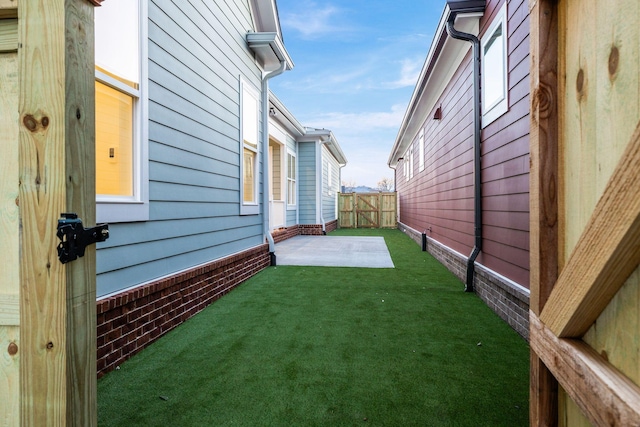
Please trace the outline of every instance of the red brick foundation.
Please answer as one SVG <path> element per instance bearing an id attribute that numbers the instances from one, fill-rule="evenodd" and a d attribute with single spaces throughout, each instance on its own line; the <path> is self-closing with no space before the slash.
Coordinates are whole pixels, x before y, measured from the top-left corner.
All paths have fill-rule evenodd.
<path id="1" fill-rule="evenodd" d="M 275 243 L 278 243 L 288 239 L 296 236 L 300 234 L 298 226 L 294 226 L 288 227 L 272 231 L 271 233 Z"/>
<path id="2" fill-rule="evenodd" d="M 297 225 L 276 230 L 271 233 L 275 243 L 277 243 L 298 235 L 323 235 L 322 224 L 312 224 L 310 225 Z M 335 220 L 325 224 L 326 233 L 336 230 L 338 222 L 339 221 Z"/>
<path id="3" fill-rule="evenodd" d="M 271 264 L 267 244 L 186 271 L 133 289 L 97 302 L 97 372 L 99 377 L 112 370 L 117 366 L 178 325 L 202 310 L 207 306 L 249 278 Z"/>

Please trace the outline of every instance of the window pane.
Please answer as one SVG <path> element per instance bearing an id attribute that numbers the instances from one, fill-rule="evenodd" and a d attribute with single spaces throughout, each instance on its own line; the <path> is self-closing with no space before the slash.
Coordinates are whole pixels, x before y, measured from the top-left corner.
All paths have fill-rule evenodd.
<path id="1" fill-rule="evenodd" d="M 242 121 L 242 126 L 244 143 L 256 149 L 258 146 L 258 100 L 246 90 L 243 92 Z"/>
<path id="2" fill-rule="evenodd" d="M 256 153 L 244 147 L 244 159 L 243 170 L 244 174 L 243 179 L 243 201 L 247 203 L 255 203 L 255 183 L 254 179 L 255 173 L 255 163 Z"/>
<path id="3" fill-rule="evenodd" d="M 505 58 L 502 25 L 499 25 L 485 46 L 484 51 L 484 97 L 485 95 L 484 104 L 487 109 L 490 108 L 505 97 L 504 91 L 505 73 Z"/>
<path id="4" fill-rule="evenodd" d="M 95 9 L 95 62 L 99 67 L 124 79 L 136 83 L 140 83 L 139 78 L 139 1 L 133 0 L 110 0 L 102 3 L 101 7 Z"/>
<path id="5" fill-rule="evenodd" d="M 107 195 L 133 196 L 133 98 L 97 81 L 95 85 L 96 91 L 96 194 Z"/>
<path id="6" fill-rule="evenodd" d="M 296 205 L 295 180 L 296 173 L 295 166 L 295 156 L 287 153 L 287 205 Z"/>

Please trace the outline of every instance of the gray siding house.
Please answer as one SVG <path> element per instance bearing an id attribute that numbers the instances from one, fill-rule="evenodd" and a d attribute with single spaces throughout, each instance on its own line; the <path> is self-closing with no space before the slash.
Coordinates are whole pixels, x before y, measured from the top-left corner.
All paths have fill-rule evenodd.
<path id="1" fill-rule="evenodd" d="M 303 127 L 274 94 L 270 95 L 269 125 L 270 151 L 274 156 L 270 188 L 271 220 L 271 232 L 276 242 L 295 235 L 320 235 L 337 229 L 337 196 L 341 174 L 341 168 L 346 165 L 347 160 L 331 130 Z M 284 164 L 285 168 L 279 169 L 279 164 Z"/>
<path id="2" fill-rule="evenodd" d="M 316 177 L 302 176 L 301 138 L 323 154 L 328 146 L 338 147 L 330 132 L 309 132 L 293 119 L 289 127 L 270 121 L 270 106 L 285 110 L 278 101 L 269 101 L 269 80 L 294 66 L 283 44 L 275 0 L 172 1 L 168 0 L 105 0 L 95 13 L 96 31 L 96 165 L 97 221 L 110 223 L 110 239 L 97 247 L 97 370 L 101 376 L 274 261 L 274 240 L 270 231 L 304 222 L 321 228 L 323 224 L 317 217 L 301 215 L 303 189 Z M 312 211 L 317 212 L 324 201 L 316 199 Z M 335 162 L 331 173 L 339 173 Z"/>

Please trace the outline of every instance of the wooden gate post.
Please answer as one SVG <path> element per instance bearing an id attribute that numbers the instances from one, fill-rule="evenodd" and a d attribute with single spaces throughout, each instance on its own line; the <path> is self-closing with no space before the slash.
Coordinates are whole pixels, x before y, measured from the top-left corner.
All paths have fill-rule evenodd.
<path id="1" fill-rule="evenodd" d="M 0 424 L 12 426 L 19 425 L 20 417 L 19 402 L 19 325 L 20 321 L 19 306 L 20 285 L 19 280 L 19 214 L 16 202 L 18 194 L 18 78 L 17 55 L 18 46 L 17 23 L 17 8 L 15 2 L 0 0 L 0 146 L 3 150 L 0 156 L 0 244 L 3 259 L 0 269 L 2 277 L 0 281 Z"/>
<path id="2" fill-rule="evenodd" d="M 62 212 L 75 212 L 88 227 L 95 223 L 95 185 L 94 40 L 93 5 L 86 0 L 18 0 L 18 31 L 19 37 L 18 60 L 19 94 L 18 116 L 19 176 L 14 178 L 19 183 L 20 245 L 19 277 L 20 285 L 20 340 L 16 350 L 20 366 L 20 388 L 1 392 L 20 396 L 20 424 L 26 426 L 63 425 L 96 426 L 96 369 L 95 248 L 88 248 L 84 257 L 64 265 L 57 259 L 57 221 Z"/>
<path id="3" fill-rule="evenodd" d="M 558 180 L 558 88 L 557 75 L 558 23 L 557 0 L 530 0 L 531 44 L 531 122 L 530 143 L 531 161 L 530 184 L 530 269 L 531 281 L 530 309 L 532 320 L 541 314 L 558 276 L 559 243 L 558 238 L 558 195 L 560 184 Z M 531 350 L 530 359 L 530 426 L 557 426 L 558 414 L 558 382 L 535 351 Z"/>

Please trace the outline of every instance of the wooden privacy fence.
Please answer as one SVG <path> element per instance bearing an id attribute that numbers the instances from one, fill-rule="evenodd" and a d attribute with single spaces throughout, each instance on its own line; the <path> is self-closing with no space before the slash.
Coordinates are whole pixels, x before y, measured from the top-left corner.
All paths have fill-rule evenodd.
<path id="1" fill-rule="evenodd" d="M 395 228 L 397 225 L 397 197 L 395 192 L 382 192 L 378 193 L 339 193 L 339 228 Z"/>

